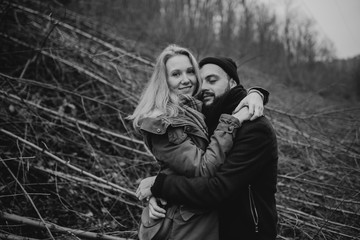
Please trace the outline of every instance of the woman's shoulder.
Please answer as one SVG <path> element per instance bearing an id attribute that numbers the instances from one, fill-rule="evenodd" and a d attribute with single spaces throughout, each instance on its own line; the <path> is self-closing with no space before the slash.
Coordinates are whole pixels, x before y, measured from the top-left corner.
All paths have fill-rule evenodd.
<path id="1" fill-rule="evenodd" d="M 170 123 L 165 115 L 161 114 L 152 114 L 140 120 L 139 127 L 140 125 L 140 130 L 143 132 L 147 132 L 155 134 L 165 134 L 166 130 L 170 124 Z"/>
<path id="2" fill-rule="evenodd" d="M 168 131 L 169 127 L 174 128 L 182 128 L 189 125 L 193 126 L 194 124 L 189 121 L 184 114 L 181 113 L 177 115 L 172 117 L 162 114 L 163 115 L 154 116 L 150 116 L 143 118 L 140 122 L 139 127 L 140 125 L 140 130 L 144 133 L 150 133 L 160 135 L 164 134 Z"/>

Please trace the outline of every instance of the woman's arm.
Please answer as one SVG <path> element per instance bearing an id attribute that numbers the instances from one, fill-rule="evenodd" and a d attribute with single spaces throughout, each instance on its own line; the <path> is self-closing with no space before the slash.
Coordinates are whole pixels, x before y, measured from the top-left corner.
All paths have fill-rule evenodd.
<path id="1" fill-rule="evenodd" d="M 233 144 L 233 139 L 237 130 L 240 126 L 239 120 L 231 115 L 223 114 L 220 118 L 219 123 L 214 133 L 210 138 L 210 142 L 207 147 L 201 148 L 193 141 L 207 141 L 195 135 L 191 137 L 191 134 L 195 134 L 188 126 L 182 127 L 175 127 L 167 126 L 165 134 L 160 130 L 151 132 L 145 132 L 146 137 L 145 141 L 156 158 L 163 163 L 164 166 L 169 168 L 179 174 L 187 176 L 213 176 L 218 166 L 223 163 L 227 153 L 229 152 Z"/>

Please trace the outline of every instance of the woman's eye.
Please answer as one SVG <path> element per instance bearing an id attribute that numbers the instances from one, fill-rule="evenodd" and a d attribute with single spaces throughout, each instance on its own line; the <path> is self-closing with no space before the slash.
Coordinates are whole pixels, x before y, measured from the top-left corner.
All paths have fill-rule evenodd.
<path id="1" fill-rule="evenodd" d="M 195 70 L 194 69 L 190 69 L 186 72 L 189 74 L 195 74 Z"/>
<path id="2" fill-rule="evenodd" d="M 177 77 L 180 76 L 180 73 L 178 72 L 174 72 L 171 74 L 173 77 Z"/>

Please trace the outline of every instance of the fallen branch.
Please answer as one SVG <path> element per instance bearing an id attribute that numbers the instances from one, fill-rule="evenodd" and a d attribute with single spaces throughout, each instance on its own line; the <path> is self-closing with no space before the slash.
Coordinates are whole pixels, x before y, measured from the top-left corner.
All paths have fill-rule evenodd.
<path id="1" fill-rule="evenodd" d="M 281 214 L 285 217 L 297 223 L 300 223 L 307 226 L 316 229 L 321 231 L 319 232 L 327 232 L 340 236 L 345 237 L 351 239 L 359 239 L 357 237 L 341 233 L 341 232 L 326 228 L 322 228 L 313 224 L 307 222 L 291 216 L 288 214 Z M 312 239 L 315 239 L 316 235 L 318 235 L 318 233 L 315 233 L 315 237 L 314 235 Z"/>
<path id="2" fill-rule="evenodd" d="M 75 171 L 87 176 L 98 181 L 109 185 L 115 188 L 116 188 L 122 192 L 134 197 L 136 197 L 135 193 L 134 192 L 103 179 L 96 176 L 77 167 L 70 164 L 69 162 L 62 159 L 56 156 L 43 148 L 40 147 L 16 135 L 8 131 L 1 128 L 0 127 L 0 132 L 4 133 L 9 136 L 10 136 L 35 149 L 50 157 L 56 161 L 59 162 L 64 165 Z"/>
<path id="3" fill-rule="evenodd" d="M 45 224 L 45 222 L 41 215 L 32 199 L 22 185 L 18 180 L 11 170 L 9 168 L 5 162 L 1 157 L 0 159 L 5 167 L 8 171 L 12 177 L 16 182 L 18 185 L 22 190 L 34 209 L 40 219 L 42 224 Z M 45 227 L 51 238 L 51 239 L 55 240 L 55 239 L 50 230 L 48 226 L 45 225 Z"/>
<path id="4" fill-rule="evenodd" d="M 319 197 L 326 198 L 331 200 L 340 202 L 353 204 L 358 205 L 360 205 L 360 202 L 352 200 L 342 199 L 344 198 L 339 198 L 328 195 L 327 195 L 320 193 L 309 190 L 307 190 L 303 188 L 293 186 L 289 184 L 285 184 L 280 182 L 278 184 L 279 187 L 285 187 L 296 190 L 296 191 L 300 191 L 305 193 L 314 195 Z"/>
<path id="5" fill-rule="evenodd" d="M 101 183 L 99 183 L 95 181 L 90 181 L 87 179 L 82 178 L 77 176 L 75 176 L 58 171 L 53 170 L 40 167 L 33 166 L 33 168 L 37 169 L 37 170 L 45 172 L 69 181 L 79 183 L 86 187 L 88 187 L 88 185 L 97 187 L 99 188 L 121 193 L 121 191 L 109 185 Z M 140 208 L 140 209 L 144 207 L 138 204 L 129 202 L 123 199 L 118 196 L 111 195 L 112 198 L 123 202 L 129 205 L 135 206 Z M 92 189 L 96 191 L 98 191 L 99 190 L 93 187 Z M 98 192 L 100 192 L 104 194 L 103 190 Z M 107 196 L 110 196 L 108 193 Z"/>
<path id="6" fill-rule="evenodd" d="M 49 21 L 75 32 L 78 34 L 83 36 L 89 39 L 102 45 L 115 52 L 120 52 L 120 53 L 140 62 L 149 66 L 154 67 L 154 64 L 151 62 L 128 52 L 111 44 L 104 41 L 92 35 L 74 27 L 70 25 L 55 19 L 54 18 L 31 9 L 14 3 L 10 3 L 12 6 L 21 10 L 41 17 L 48 20 Z"/>
<path id="7" fill-rule="evenodd" d="M 10 234 L 0 233 L 0 239 L 9 240 L 40 240 L 38 239 L 26 237 Z"/>
<path id="8" fill-rule="evenodd" d="M 73 19 L 71 20 L 73 21 L 72 26 L 73 26 L 79 29 L 85 29 L 88 31 L 92 31 L 96 29 L 99 23 L 95 23 L 93 18 L 91 18 L 72 11 L 68 9 L 66 9 L 66 16 L 67 20 Z M 115 42 L 119 43 L 124 42 L 128 42 L 129 40 L 122 37 L 114 32 L 112 27 L 108 28 L 106 23 L 102 23 L 101 26 L 102 34 L 103 34 L 112 41 Z M 144 58 L 140 56 L 136 52 L 136 57 L 143 59 L 140 62 L 147 64 L 150 67 L 154 67 L 154 65 L 151 61 Z M 37 2 L 37 4 L 41 6 L 42 8 L 46 8 L 49 6 L 41 2 Z M 143 67 L 137 69 L 144 71 L 146 69 Z M 94 36 L 100 32 L 95 32 L 95 35 L 94 33 L 90 34 Z M 134 55 L 125 50 L 122 50 L 132 55 Z M 106 42 L 110 43 L 110 40 Z M 133 46 L 131 42 L 132 48 Z"/>
<path id="9" fill-rule="evenodd" d="M 356 158 L 358 159 L 360 158 L 360 154 L 358 154 L 354 152 L 352 152 L 342 147 L 335 146 L 329 142 L 319 139 L 308 134 L 302 131 L 298 130 L 279 121 L 274 119 L 271 119 L 272 122 L 281 127 L 289 131 L 293 132 L 310 140 L 311 141 L 324 145 L 328 147 L 333 150 L 337 150 L 343 153 L 352 158 Z M 314 148 L 314 146 L 309 144 L 301 143 L 294 142 L 294 144 L 302 145 L 306 147 L 309 147 Z M 320 147 L 316 149 L 319 149 L 325 151 L 325 150 L 320 148 Z M 330 150 L 326 150 L 326 153 L 327 152 L 331 152 Z"/>
<path id="10" fill-rule="evenodd" d="M 329 150 L 323 149 L 325 148 L 318 147 L 314 145 L 308 143 L 298 142 L 300 141 L 295 141 L 284 138 L 280 136 L 277 136 L 277 139 L 284 142 L 288 143 L 292 145 L 295 145 L 303 147 L 308 148 L 316 149 L 327 153 L 331 154 L 333 153 Z"/>
<path id="11" fill-rule="evenodd" d="M 0 89 L 0 94 L 9 98 L 16 101 L 18 101 L 14 103 L 19 103 L 23 102 L 26 104 L 39 109 L 43 111 L 51 114 L 59 118 L 60 119 L 65 119 L 74 123 L 77 123 L 81 125 L 92 129 L 95 131 L 103 133 L 124 140 L 131 142 L 135 144 L 139 144 L 143 146 L 145 146 L 144 142 L 136 139 L 125 136 L 110 130 L 105 129 L 97 125 L 65 115 L 66 114 L 61 114 L 56 111 L 47 108 L 35 103 L 21 98 L 15 95 L 7 93 L 1 90 Z M 130 150 L 146 156 L 148 157 L 152 157 L 152 156 L 146 148 L 147 152 L 144 152 L 130 148 Z M 117 145 L 120 147 L 126 147 L 129 151 L 129 147 L 119 144 Z M 91 133 L 95 136 L 97 134 Z"/>
<path id="12" fill-rule="evenodd" d="M 297 198 L 291 197 L 286 196 L 282 194 L 278 194 L 279 197 L 284 199 L 291 200 L 291 201 L 303 204 L 305 206 L 311 206 L 315 207 L 324 208 L 333 211 L 338 212 L 344 214 L 354 215 L 358 217 L 360 217 L 360 214 L 359 214 L 349 211 L 342 209 L 332 207 L 312 202 L 302 200 Z"/>
<path id="13" fill-rule="evenodd" d="M 54 85 L 36 81 L 29 79 L 12 77 L 3 73 L 0 73 L 0 77 L 2 77 L 8 80 L 19 82 L 31 85 L 33 85 L 48 89 L 54 90 L 81 98 L 81 99 L 85 99 L 99 104 L 110 108 L 115 111 L 117 111 L 120 115 L 121 111 L 120 110 L 113 106 L 105 102 L 97 100 L 92 97 L 90 97 L 74 92 L 70 91 Z"/>
<path id="14" fill-rule="evenodd" d="M 49 53 L 42 49 L 39 49 L 24 42 L 20 40 L 3 33 L 0 32 L 0 35 L 13 41 L 16 43 L 35 50 L 40 52 L 44 55 L 60 62 L 66 65 L 71 68 L 75 69 L 81 73 L 83 73 L 89 77 L 98 81 L 105 85 L 109 86 L 110 87 L 115 90 L 120 92 L 126 96 L 125 100 L 128 100 L 129 103 L 135 106 L 137 103 L 137 98 L 130 93 L 124 91 L 124 89 L 113 84 L 109 82 L 108 81 L 77 64 L 68 60 L 62 58 L 58 56 L 56 56 L 51 53 Z"/>
<path id="15" fill-rule="evenodd" d="M 346 187 L 338 185 L 328 184 L 330 183 L 319 182 L 313 181 L 306 179 L 301 179 L 297 177 L 293 177 L 284 175 L 279 173 L 278 178 L 281 178 L 293 181 L 297 181 L 303 183 L 310 184 L 316 186 L 328 187 L 329 190 L 333 190 L 337 188 L 342 189 L 349 191 L 353 191 L 355 189 L 353 189 Z"/>
<path id="16" fill-rule="evenodd" d="M 328 219 L 318 217 L 295 209 L 277 204 L 276 206 L 278 210 L 284 212 L 289 211 L 289 212 L 297 215 L 301 215 L 302 217 L 307 218 L 311 220 L 315 220 L 313 219 L 320 221 L 328 223 L 326 224 L 331 224 L 336 226 L 339 227 L 348 228 L 360 232 L 360 229 L 352 226 L 328 220 Z"/>
<path id="17" fill-rule="evenodd" d="M 303 115 L 292 114 L 284 111 L 267 106 L 266 105 L 266 109 L 277 113 L 282 115 L 290 117 L 304 120 L 331 114 L 339 113 L 343 113 L 353 111 L 359 111 L 360 109 L 360 107 L 341 108 L 341 109 L 330 110 L 319 112 L 313 114 L 307 115 L 303 114 Z"/>
<path id="18" fill-rule="evenodd" d="M 73 234 L 77 236 L 91 239 L 108 240 L 131 240 L 133 239 L 116 237 L 99 233 L 88 232 L 86 231 L 64 227 L 57 225 L 53 223 L 46 222 L 42 222 L 37 220 L 30 219 L 25 217 L 0 211 L 0 218 L 6 220 L 15 222 L 32 226 L 42 228 L 48 228 L 58 232 L 69 233 Z"/>

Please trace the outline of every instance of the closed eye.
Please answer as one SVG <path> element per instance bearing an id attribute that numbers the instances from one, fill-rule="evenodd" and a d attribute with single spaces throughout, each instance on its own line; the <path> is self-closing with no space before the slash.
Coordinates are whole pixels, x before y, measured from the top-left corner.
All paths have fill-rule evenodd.
<path id="1" fill-rule="evenodd" d="M 206 78 L 205 81 L 209 83 L 214 83 L 219 79 L 213 76 L 210 77 Z"/>

